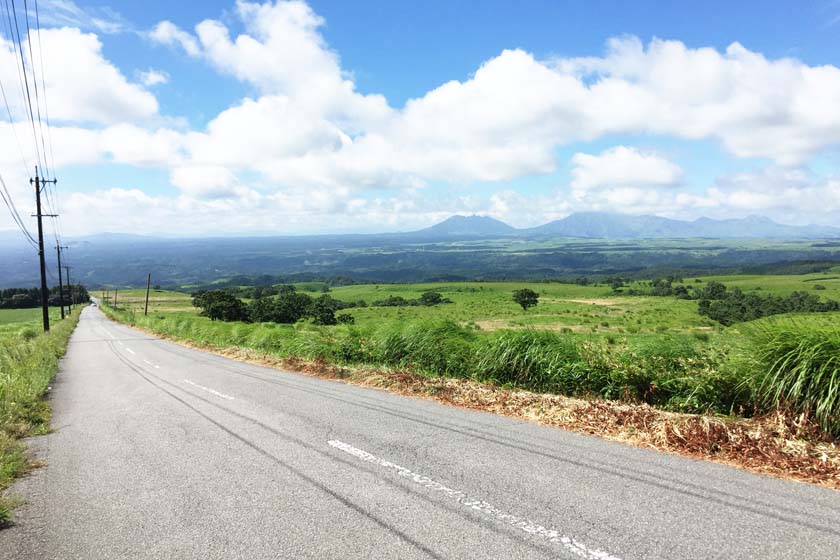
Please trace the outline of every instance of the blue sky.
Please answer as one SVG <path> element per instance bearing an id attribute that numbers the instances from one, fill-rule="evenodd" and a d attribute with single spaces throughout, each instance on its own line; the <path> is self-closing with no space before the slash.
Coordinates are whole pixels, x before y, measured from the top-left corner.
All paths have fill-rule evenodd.
<path id="1" fill-rule="evenodd" d="M 234 1 L 94 3 L 40 0 L 46 91 L 52 117 L 53 161 L 60 181 L 57 196 L 65 234 L 111 231 L 173 234 L 362 232 L 419 228 L 456 213 L 490 214 L 518 226 L 531 226 L 581 210 L 647 213 L 685 219 L 763 214 L 787 223 L 836 223 L 840 210 L 837 146 L 840 138 L 840 2 L 668 2 L 334 1 L 239 3 Z M 0 157 L 0 170 L 23 214 L 31 203 L 14 134 L 21 136 L 26 163 L 37 160 L 21 97 L 10 99 L 14 125 L 0 126 L 0 142 L 10 156 Z M 0 77 L 10 96 L 19 91 L 13 44 L 5 38 Z M 6 213 L 0 215 L 0 230 L 15 227 Z"/>

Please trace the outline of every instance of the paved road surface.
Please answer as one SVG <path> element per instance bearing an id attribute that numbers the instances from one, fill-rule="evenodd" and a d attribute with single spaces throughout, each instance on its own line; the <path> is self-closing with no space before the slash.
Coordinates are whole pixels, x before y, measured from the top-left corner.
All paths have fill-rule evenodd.
<path id="1" fill-rule="evenodd" d="M 31 443 L 48 465 L 14 487 L 29 503 L 18 511 L 18 525 L 0 532 L 0 559 L 160 559 L 442 558 L 729 559 L 750 558 L 807 559 L 840 557 L 840 492 L 757 476 L 723 466 L 656 453 L 504 418 L 248 365 L 180 347 L 108 321 L 97 309 L 85 309 L 53 389 L 54 433 Z"/>

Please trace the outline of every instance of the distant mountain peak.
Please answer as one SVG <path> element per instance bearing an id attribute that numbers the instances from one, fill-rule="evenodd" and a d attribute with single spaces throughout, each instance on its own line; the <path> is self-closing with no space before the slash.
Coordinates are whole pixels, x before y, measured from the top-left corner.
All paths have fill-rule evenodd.
<path id="1" fill-rule="evenodd" d="M 414 232 L 414 234 L 440 236 L 475 236 L 508 235 L 514 234 L 517 230 L 511 226 L 501 221 L 489 216 L 477 215 L 453 215 L 445 220 L 430 227 Z"/>

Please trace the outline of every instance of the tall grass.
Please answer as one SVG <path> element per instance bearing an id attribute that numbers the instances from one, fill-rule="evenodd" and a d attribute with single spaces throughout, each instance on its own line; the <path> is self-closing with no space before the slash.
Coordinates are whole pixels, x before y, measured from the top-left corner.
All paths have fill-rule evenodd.
<path id="1" fill-rule="evenodd" d="M 840 437 L 840 329 L 836 326 L 805 324 L 793 320 L 769 322 L 757 325 L 749 332 L 747 377 L 760 407 L 764 409 L 787 408 L 814 418 L 824 431 Z"/>
<path id="2" fill-rule="evenodd" d="M 0 491 L 6 488 L 14 478 L 26 468 L 26 460 L 23 446 L 18 440 L 23 437 L 45 432 L 49 427 L 50 407 L 43 397 L 56 373 L 59 360 L 66 350 L 67 344 L 78 320 L 80 310 L 76 310 L 67 320 L 54 323 L 50 333 L 36 334 L 30 329 L 24 329 L 18 334 L 0 338 Z M 0 526 L 9 521 L 11 506 L 9 500 L 0 498 Z"/>
<path id="3" fill-rule="evenodd" d="M 593 389 L 588 382 L 588 366 L 583 362 L 577 347 L 571 339 L 552 332 L 528 329 L 520 331 L 504 331 L 494 336 L 487 337 L 476 348 L 476 372 L 479 377 L 502 383 L 526 387 L 542 391 L 549 391 L 570 394 L 578 394 Z"/>

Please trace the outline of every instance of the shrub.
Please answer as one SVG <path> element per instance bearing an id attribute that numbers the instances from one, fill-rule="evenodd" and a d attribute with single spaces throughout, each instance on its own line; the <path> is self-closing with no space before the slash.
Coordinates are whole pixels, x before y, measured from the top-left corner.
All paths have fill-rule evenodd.
<path id="1" fill-rule="evenodd" d="M 799 323 L 791 320 L 756 325 L 748 333 L 749 338 L 747 376 L 760 406 L 766 410 L 774 408 L 788 408 L 815 418 L 824 430 L 836 436 L 840 434 L 840 330 L 835 326 L 830 327 Z"/>

